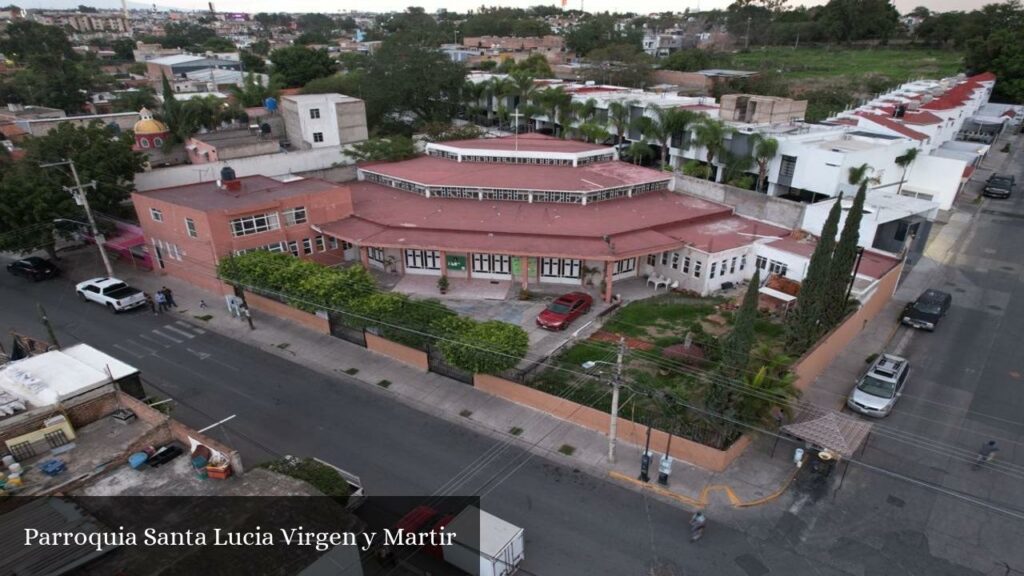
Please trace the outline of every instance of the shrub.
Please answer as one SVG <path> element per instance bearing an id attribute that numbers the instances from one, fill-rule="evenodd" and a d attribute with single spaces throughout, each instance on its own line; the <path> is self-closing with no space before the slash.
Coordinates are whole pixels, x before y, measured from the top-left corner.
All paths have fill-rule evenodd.
<path id="1" fill-rule="evenodd" d="M 347 306 L 355 299 L 374 293 L 375 283 L 369 273 L 359 265 L 343 269 L 330 268 L 285 254 L 262 251 L 253 251 L 242 255 L 225 258 L 218 264 L 218 274 L 223 280 L 288 303 L 297 308 L 312 312 L 319 308 L 338 308 Z"/>
<path id="2" fill-rule="evenodd" d="M 325 495 L 334 498 L 343 504 L 347 502 L 350 492 L 349 484 L 336 469 L 310 458 L 297 458 L 290 455 L 283 458 L 265 463 L 260 466 L 274 472 L 279 473 L 308 483 Z"/>
<path id="3" fill-rule="evenodd" d="M 445 338 L 437 344 L 448 363 L 464 370 L 477 373 L 496 374 L 515 367 L 527 353 L 529 344 L 528 335 L 521 327 L 500 321 L 477 322 L 471 319 L 457 316 L 452 316 L 441 321 L 438 325 Z"/>

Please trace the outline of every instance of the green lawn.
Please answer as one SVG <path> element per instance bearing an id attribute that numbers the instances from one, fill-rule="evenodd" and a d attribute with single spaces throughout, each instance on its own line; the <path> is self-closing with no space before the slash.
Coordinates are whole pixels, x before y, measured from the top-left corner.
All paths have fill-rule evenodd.
<path id="1" fill-rule="evenodd" d="M 628 336 L 647 339 L 658 334 L 673 334 L 682 337 L 692 323 L 714 312 L 714 306 L 721 300 L 711 299 L 695 299 L 669 295 L 632 302 L 620 310 L 604 325 L 603 330 Z"/>
<path id="2" fill-rule="evenodd" d="M 804 48 L 780 47 L 753 48 L 749 53 L 737 53 L 732 55 L 732 67 L 739 69 L 768 70 L 781 70 L 787 78 L 803 80 L 858 76 L 870 74 L 887 76 L 900 81 L 917 77 L 938 78 L 958 73 L 961 68 L 962 56 L 960 52 L 919 48 L 831 49 L 816 47 Z"/>

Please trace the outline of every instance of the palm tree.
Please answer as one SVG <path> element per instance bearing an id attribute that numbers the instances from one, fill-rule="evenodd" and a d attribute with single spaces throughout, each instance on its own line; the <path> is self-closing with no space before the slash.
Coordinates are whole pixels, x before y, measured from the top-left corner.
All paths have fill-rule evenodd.
<path id="1" fill-rule="evenodd" d="M 753 155 L 758 167 L 758 176 L 756 188 L 756 192 L 761 192 L 767 176 L 768 164 L 778 154 L 779 143 L 775 138 L 769 137 L 765 137 L 759 133 L 753 134 L 754 151 Z"/>
<path id="2" fill-rule="evenodd" d="M 635 164 L 641 164 L 643 160 L 653 155 L 653 152 L 646 141 L 649 134 L 653 132 L 655 124 L 653 120 L 646 116 L 639 116 L 630 123 L 630 130 L 638 133 L 637 141 L 632 142 L 627 149 L 627 154 Z"/>
<path id="3" fill-rule="evenodd" d="M 560 86 L 558 87 L 550 87 L 542 91 L 537 92 L 534 96 L 534 103 L 544 110 L 544 112 L 552 126 L 553 132 L 557 135 L 564 136 L 564 130 L 559 130 L 559 125 L 564 123 L 566 114 L 572 101 L 572 97 Z"/>
<path id="4" fill-rule="evenodd" d="M 631 109 L 634 103 L 633 101 L 629 101 L 623 102 L 615 101 L 608 104 L 608 115 L 610 122 L 615 129 L 616 137 L 616 146 L 619 147 L 622 145 L 624 134 L 630 124 L 631 118 Z"/>
<path id="5" fill-rule="evenodd" d="M 660 148 L 661 156 L 661 165 L 664 170 L 669 164 L 669 151 L 672 135 L 679 133 L 685 133 L 693 122 L 700 116 L 692 111 L 675 108 L 666 109 L 656 105 L 652 105 L 648 107 L 653 113 L 653 121 L 650 128 L 650 136 L 656 140 Z"/>
<path id="6" fill-rule="evenodd" d="M 719 156 L 724 168 L 722 181 L 732 185 L 737 185 L 737 180 L 747 172 L 748 172 L 755 163 L 755 159 L 748 155 L 734 154 L 727 150 L 723 150 Z"/>
<path id="7" fill-rule="evenodd" d="M 575 127 L 574 131 L 578 134 L 583 137 L 585 142 L 593 142 L 595 143 L 602 142 L 609 137 L 609 133 L 605 127 L 596 122 L 589 121 L 581 124 Z"/>
<path id="8" fill-rule="evenodd" d="M 483 92 L 484 88 L 483 83 L 478 83 L 467 81 L 463 84 L 462 98 L 466 113 L 469 119 L 475 120 L 479 113 L 480 105 L 480 101 L 483 96 Z"/>
<path id="9" fill-rule="evenodd" d="M 720 120 L 705 116 L 698 121 L 694 128 L 695 137 L 694 142 L 697 146 L 705 148 L 706 152 L 706 160 L 708 168 L 708 179 L 712 179 L 713 164 L 715 157 L 721 153 L 724 149 L 726 136 L 730 134 L 733 130 Z"/>
<path id="10" fill-rule="evenodd" d="M 626 154 L 631 159 L 634 164 L 638 165 L 642 163 L 644 159 L 651 157 L 653 153 L 650 146 L 640 139 L 631 143 L 627 149 Z"/>
<path id="11" fill-rule="evenodd" d="M 869 184 L 877 184 L 881 181 L 878 177 L 868 176 L 875 170 L 869 164 L 865 163 L 859 166 L 849 168 L 848 175 L 848 181 L 850 185 L 858 187 L 858 191 L 866 191 Z"/>
<path id="12" fill-rule="evenodd" d="M 911 148 L 906 150 L 903 154 L 895 158 L 895 163 L 902 168 L 903 172 L 897 190 L 897 194 L 900 194 L 906 178 L 906 175 L 910 167 L 916 160 L 920 151 L 918 148 Z"/>
<path id="13" fill-rule="evenodd" d="M 512 93 L 514 86 L 514 82 L 511 78 L 495 76 L 490 80 L 491 88 L 496 104 L 495 111 L 498 118 L 500 127 L 507 118 L 508 110 L 508 100 Z"/>
<path id="14" fill-rule="evenodd" d="M 267 98 L 275 94 L 268 86 L 264 86 L 257 81 L 254 74 L 250 72 L 245 78 L 242 86 L 235 85 L 229 86 L 229 91 L 233 98 L 243 106 L 247 107 L 262 106 Z"/>

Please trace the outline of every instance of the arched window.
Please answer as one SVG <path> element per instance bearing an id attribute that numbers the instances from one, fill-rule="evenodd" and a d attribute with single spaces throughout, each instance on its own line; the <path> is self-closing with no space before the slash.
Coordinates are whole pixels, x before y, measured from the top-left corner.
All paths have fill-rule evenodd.
<path id="1" fill-rule="evenodd" d="M 154 147 L 158 147 L 162 146 L 164 140 L 160 137 L 155 137 L 153 140 L 153 145 Z"/>
<path id="2" fill-rule="evenodd" d="M 149 148 L 150 146 L 150 142 L 148 138 L 142 137 L 139 141 L 140 147 L 145 148 Z"/>

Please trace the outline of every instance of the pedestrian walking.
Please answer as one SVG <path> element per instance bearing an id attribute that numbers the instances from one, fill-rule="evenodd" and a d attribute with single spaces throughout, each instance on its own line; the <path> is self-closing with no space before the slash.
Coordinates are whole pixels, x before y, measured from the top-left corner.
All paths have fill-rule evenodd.
<path id="1" fill-rule="evenodd" d="M 204 299 L 200 299 L 199 304 L 200 309 L 206 309 L 208 308 L 208 304 L 206 303 Z"/>
<path id="2" fill-rule="evenodd" d="M 149 307 L 154 315 L 158 314 L 157 313 L 156 303 L 153 298 L 151 294 L 147 293 L 144 293 L 146 303 Z"/>
<path id="3" fill-rule="evenodd" d="M 172 307 L 177 308 L 178 306 L 174 300 L 172 291 L 168 288 L 165 285 L 162 289 L 163 294 L 164 294 L 167 307 L 169 309 Z"/>
<path id="4" fill-rule="evenodd" d="M 166 297 L 163 291 L 157 291 L 155 295 L 155 299 L 157 310 L 160 312 L 164 312 L 167 307 Z"/>
<path id="5" fill-rule="evenodd" d="M 695 542 L 702 537 L 706 524 L 706 517 L 701 511 L 697 511 L 691 519 L 689 524 L 691 532 L 690 543 Z"/>
<path id="6" fill-rule="evenodd" d="M 999 450 L 996 441 L 990 440 L 983 445 L 979 451 L 977 458 L 972 468 L 972 469 L 976 470 L 982 467 L 986 463 L 991 461 Z"/>

